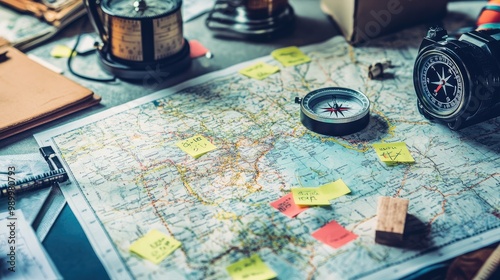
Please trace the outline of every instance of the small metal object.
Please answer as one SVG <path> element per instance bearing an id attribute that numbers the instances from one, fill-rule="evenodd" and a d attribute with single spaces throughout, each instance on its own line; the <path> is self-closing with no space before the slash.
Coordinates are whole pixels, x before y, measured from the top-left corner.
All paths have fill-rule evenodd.
<path id="1" fill-rule="evenodd" d="M 383 76 L 385 70 L 392 67 L 391 61 L 383 61 L 385 62 L 377 63 L 373 64 L 368 67 L 368 75 L 370 79 L 375 79 Z"/>

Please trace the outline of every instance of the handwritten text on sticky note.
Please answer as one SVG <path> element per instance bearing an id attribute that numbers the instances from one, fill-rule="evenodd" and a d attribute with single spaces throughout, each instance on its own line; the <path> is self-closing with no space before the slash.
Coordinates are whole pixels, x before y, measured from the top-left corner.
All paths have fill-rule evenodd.
<path id="1" fill-rule="evenodd" d="M 326 196 L 328 200 L 334 199 L 347 194 L 351 192 L 351 191 L 343 181 L 344 180 L 340 179 L 339 180 L 320 186 L 322 193 Z"/>
<path id="2" fill-rule="evenodd" d="M 240 70 L 239 73 L 240 73 L 249 77 L 260 80 L 264 79 L 280 70 L 278 67 L 264 63 L 265 62 L 259 62 L 257 63 L 249 66 Z"/>
<path id="3" fill-rule="evenodd" d="M 208 152 L 216 149 L 217 147 L 211 143 L 204 137 L 200 135 L 196 135 L 196 136 L 180 141 L 176 144 L 180 149 L 192 156 L 196 158 Z"/>
<path id="4" fill-rule="evenodd" d="M 292 47 L 288 47 L 275 50 L 271 53 L 272 57 L 277 60 L 281 63 L 286 67 L 293 66 L 309 62 L 312 60 L 306 55 L 298 48 L 294 46 L 290 46 Z"/>
<path id="5" fill-rule="evenodd" d="M 415 162 L 409 151 L 405 143 L 403 142 L 395 142 L 393 143 L 382 143 L 372 144 L 375 150 L 381 161 L 388 163 L 405 162 Z"/>
<path id="6" fill-rule="evenodd" d="M 282 213 L 291 218 L 295 217 L 296 216 L 300 213 L 306 210 L 308 207 L 305 206 L 301 207 L 295 204 L 292 193 L 290 193 L 275 201 L 270 203 L 270 205 Z"/>
<path id="7" fill-rule="evenodd" d="M 251 257 L 244 259 L 232 264 L 226 268 L 230 276 L 235 280 L 262 280 L 271 279 L 277 277 L 277 274 L 265 264 L 257 254 L 251 255 Z"/>
<path id="8" fill-rule="evenodd" d="M 168 236 L 161 232 L 157 230 L 152 230 L 131 244 L 129 250 L 150 261 L 156 264 L 160 263 L 164 259 L 169 255 L 176 249 L 181 246 L 181 243 L 172 237 Z"/>
<path id="9" fill-rule="evenodd" d="M 292 194 L 293 194 L 294 202 L 298 205 L 330 205 L 329 201 L 321 191 L 320 188 L 291 188 Z"/>
<path id="10" fill-rule="evenodd" d="M 335 248 L 339 248 L 347 243 L 356 239 L 357 235 L 347 230 L 335 221 L 331 221 L 330 223 L 312 233 L 312 236 L 318 240 L 330 246 Z"/>

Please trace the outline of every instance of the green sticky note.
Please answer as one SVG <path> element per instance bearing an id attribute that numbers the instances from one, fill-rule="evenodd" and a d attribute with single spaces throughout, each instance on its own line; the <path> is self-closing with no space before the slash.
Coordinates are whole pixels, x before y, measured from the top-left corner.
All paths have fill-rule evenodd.
<path id="1" fill-rule="evenodd" d="M 233 280 L 264 280 L 271 279 L 277 277 L 277 274 L 262 261 L 260 257 L 256 253 L 250 257 L 240 260 L 237 262 L 232 264 L 226 268 L 226 269 Z"/>
<path id="2" fill-rule="evenodd" d="M 381 143 L 373 144 L 373 148 L 374 148 L 381 161 L 387 163 L 391 163 L 404 162 L 408 163 L 415 162 L 409 151 L 405 143 L 403 142 L 395 142 L 393 143 Z"/>
<path id="3" fill-rule="evenodd" d="M 134 253 L 156 264 L 160 263 L 164 259 L 169 255 L 176 249 L 181 246 L 181 242 L 157 230 L 152 230 L 131 244 L 129 250 Z"/>
<path id="4" fill-rule="evenodd" d="M 300 205 L 330 205 L 329 199 L 327 197 L 321 190 L 320 188 L 291 188 L 291 189 L 295 204 Z"/>
<path id="5" fill-rule="evenodd" d="M 298 48 L 294 46 L 290 46 L 292 47 L 288 47 L 275 50 L 271 53 L 272 57 L 277 60 L 281 63 L 286 67 L 293 66 L 309 62 L 312 60 L 306 55 Z"/>
<path id="6" fill-rule="evenodd" d="M 328 200 L 334 199 L 347 194 L 351 192 L 351 191 L 343 181 L 344 180 L 340 179 L 333 182 L 323 185 L 319 187 L 324 195 L 326 196 Z"/>
<path id="7" fill-rule="evenodd" d="M 52 57 L 57 58 L 67 58 L 71 55 L 72 49 L 64 45 L 56 45 L 51 51 L 50 53 Z M 76 54 L 76 50 L 74 54 L 73 52 L 73 56 L 77 55 Z"/>
<path id="8" fill-rule="evenodd" d="M 200 135 L 197 135 L 190 138 L 180 141 L 176 144 L 180 149 L 192 156 L 196 158 L 197 158 L 204 154 L 208 152 L 216 149 L 217 147 L 210 142 L 204 137 Z"/>
<path id="9" fill-rule="evenodd" d="M 263 62 L 259 62 L 257 63 L 249 66 L 240 70 L 239 73 L 240 73 L 249 77 L 252 78 L 260 80 L 264 79 L 280 70 L 279 67 L 267 64 Z"/>

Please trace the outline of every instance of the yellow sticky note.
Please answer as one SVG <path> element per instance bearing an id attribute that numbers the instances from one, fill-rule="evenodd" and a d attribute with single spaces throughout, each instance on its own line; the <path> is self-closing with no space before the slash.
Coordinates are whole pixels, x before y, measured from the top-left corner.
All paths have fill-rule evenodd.
<path id="1" fill-rule="evenodd" d="M 132 252 L 156 264 L 160 263 L 164 259 L 169 255 L 176 249 L 181 246 L 181 242 L 178 241 L 172 237 L 168 236 L 163 233 L 159 231 L 154 229 L 149 232 L 144 236 L 132 243 L 129 249 Z"/>
<path id="2" fill-rule="evenodd" d="M 291 188 L 291 189 L 295 204 L 300 205 L 330 205 L 330 204 L 329 200 L 321 190 L 320 188 Z"/>
<path id="3" fill-rule="evenodd" d="M 267 64 L 263 62 L 259 62 L 257 63 L 249 66 L 240 70 L 239 73 L 240 73 L 249 77 L 260 80 L 264 79 L 280 70 L 279 67 Z"/>
<path id="4" fill-rule="evenodd" d="M 51 51 L 50 53 L 52 57 L 57 58 L 67 58 L 71 55 L 72 49 L 64 45 L 56 45 Z M 74 54 L 73 52 L 73 56 L 77 55 L 76 54 L 76 50 Z"/>
<path id="5" fill-rule="evenodd" d="M 323 185 L 319 187 L 324 195 L 326 196 L 328 200 L 334 199 L 347 194 L 351 192 L 351 191 L 343 181 L 344 180 L 340 179 L 333 182 Z"/>
<path id="6" fill-rule="evenodd" d="M 196 158 L 197 158 L 204 154 L 208 152 L 216 149 L 217 147 L 210 142 L 204 137 L 200 135 L 197 135 L 190 138 L 180 141 L 176 144 L 180 149 L 192 156 Z"/>
<path id="7" fill-rule="evenodd" d="M 277 274 L 262 261 L 260 257 L 256 253 L 250 257 L 232 264 L 226 268 L 226 269 L 233 280 L 264 280 L 271 279 L 277 277 Z"/>
<path id="8" fill-rule="evenodd" d="M 281 63 L 286 67 L 293 66 L 309 62 L 312 60 L 306 55 L 298 48 L 294 46 L 290 46 L 292 47 L 288 47 L 275 50 L 271 53 L 272 57 L 277 60 Z"/>
<path id="9" fill-rule="evenodd" d="M 393 143 L 383 143 L 373 144 L 373 148 L 374 148 L 381 161 L 388 163 L 405 162 L 409 163 L 410 162 L 415 162 L 409 151 L 405 143 L 403 142 L 395 142 Z"/>

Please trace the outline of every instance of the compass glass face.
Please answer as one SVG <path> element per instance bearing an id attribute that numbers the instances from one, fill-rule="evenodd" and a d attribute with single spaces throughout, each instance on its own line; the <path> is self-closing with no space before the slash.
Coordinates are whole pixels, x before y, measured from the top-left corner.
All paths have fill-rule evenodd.
<path id="1" fill-rule="evenodd" d="M 312 118 L 321 121 L 335 123 L 343 123 L 353 121 L 361 118 L 369 112 L 369 102 L 367 97 L 356 91 L 347 89 L 342 89 L 340 90 L 330 90 L 314 92 L 305 97 L 303 101 L 303 105 Z"/>
<path id="2" fill-rule="evenodd" d="M 431 54 L 424 55 L 417 66 L 417 70 L 419 90 L 420 97 L 423 104 L 430 113 L 440 116 L 447 116 L 453 114 L 463 104 L 464 86 L 464 79 L 461 71 L 453 59 L 444 53 L 436 52 L 429 53 Z"/>
<path id="3" fill-rule="evenodd" d="M 167 14 L 179 8 L 181 4 L 180 0 L 107 0 L 103 2 L 103 7 L 111 14 L 115 16 L 125 17 L 130 18 L 153 17 Z"/>
<path id="4" fill-rule="evenodd" d="M 358 100 L 353 98 L 349 96 L 339 95 L 327 95 L 320 98 L 316 99 L 312 108 L 313 112 L 320 116 L 328 118 L 343 118 L 350 117 L 358 113 L 362 109 L 362 105 Z"/>

